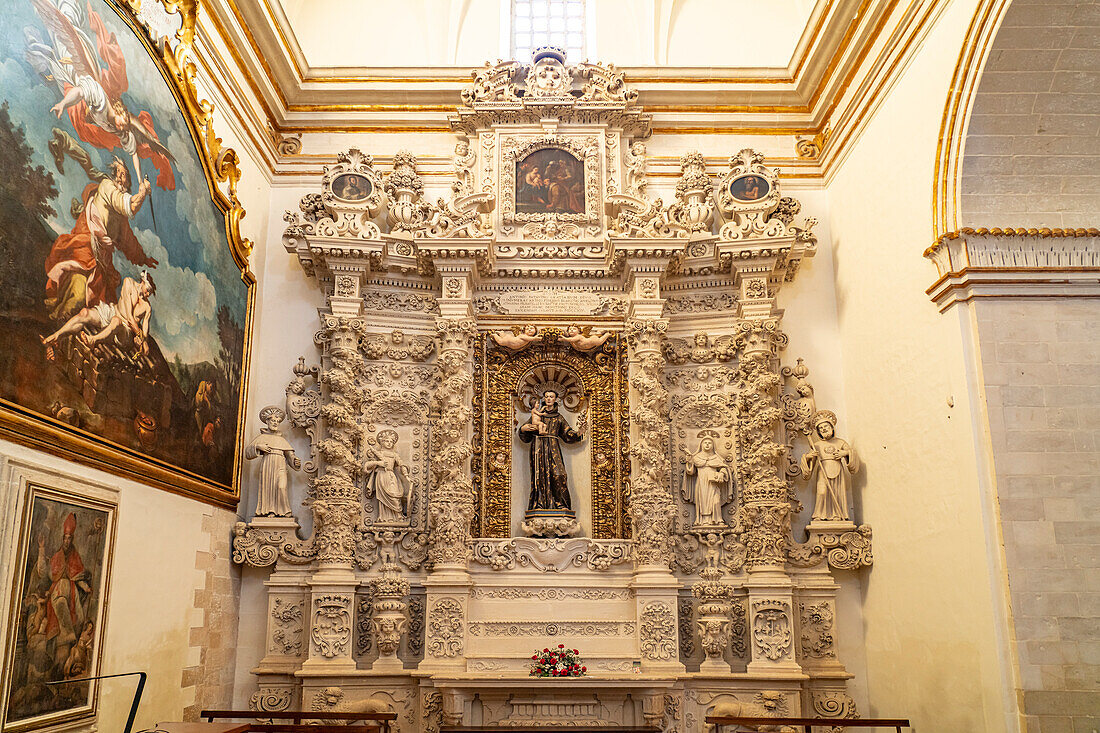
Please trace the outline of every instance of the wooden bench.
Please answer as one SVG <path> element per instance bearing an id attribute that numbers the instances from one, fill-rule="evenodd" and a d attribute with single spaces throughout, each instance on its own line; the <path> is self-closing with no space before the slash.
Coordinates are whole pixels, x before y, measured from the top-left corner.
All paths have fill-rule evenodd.
<path id="1" fill-rule="evenodd" d="M 565 727 L 558 725 L 444 725 L 439 729 L 441 733 L 495 733 L 499 731 L 515 731 L 519 733 L 629 733 L 660 733 L 661 729 L 650 725 L 572 725 Z"/>
<path id="2" fill-rule="evenodd" d="M 715 725 L 715 733 L 721 733 L 722 727 L 729 725 L 737 726 L 780 725 L 805 727 L 805 733 L 812 733 L 812 729 L 816 727 L 832 727 L 836 726 L 870 728 L 894 728 L 899 733 L 904 728 L 911 727 L 908 719 L 831 718 L 786 718 L 723 716 L 706 716 L 705 722 Z"/>
<path id="3" fill-rule="evenodd" d="M 393 712 L 298 712 L 282 711 L 276 712 L 260 711 L 208 710 L 203 710 L 199 716 L 212 723 L 214 719 L 288 720 L 292 723 L 249 723 L 249 731 L 260 733 L 348 733 L 348 725 L 359 722 L 373 723 L 382 733 L 391 733 L 391 723 L 397 719 L 397 714 Z M 348 721 L 347 725 L 328 725 L 321 723 L 301 724 L 301 721 L 330 721 L 341 720 Z"/>

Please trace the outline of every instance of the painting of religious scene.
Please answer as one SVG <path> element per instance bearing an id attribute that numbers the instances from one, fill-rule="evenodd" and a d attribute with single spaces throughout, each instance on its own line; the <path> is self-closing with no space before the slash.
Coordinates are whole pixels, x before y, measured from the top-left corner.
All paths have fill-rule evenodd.
<path id="1" fill-rule="evenodd" d="M 749 174 L 735 179 L 731 182 L 729 188 L 731 196 L 740 201 L 755 201 L 763 198 L 767 196 L 770 190 L 770 185 L 767 180 L 760 176 L 753 174 Z"/>
<path id="2" fill-rule="evenodd" d="M 372 189 L 372 184 L 366 177 L 358 174 L 348 173 L 337 177 L 332 184 L 332 190 L 337 197 L 345 201 L 354 202 L 363 200 L 370 196 Z"/>
<path id="3" fill-rule="evenodd" d="M 4 729 L 39 727 L 60 719 L 94 714 L 96 688 L 89 681 L 52 685 L 47 683 L 95 676 L 102 644 L 109 571 L 113 539 L 113 507 L 32 485 L 13 585 L 15 595 L 4 678 Z"/>
<path id="4" fill-rule="evenodd" d="M 249 291 L 229 247 L 225 215 L 210 196 L 207 178 L 188 123 L 153 57 L 123 13 L 105 0 L 10 0 L 0 34 L 0 286 L 0 397 L 9 413 L 31 414 L 107 447 L 107 454 L 153 459 L 217 489 L 232 491 L 244 368 Z"/>
<path id="5" fill-rule="evenodd" d="M 566 151 L 554 148 L 547 148 L 532 152 L 516 163 L 516 183 L 515 208 L 517 213 L 540 214 L 546 213 L 563 214 L 581 214 L 585 213 L 583 162 Z"/>

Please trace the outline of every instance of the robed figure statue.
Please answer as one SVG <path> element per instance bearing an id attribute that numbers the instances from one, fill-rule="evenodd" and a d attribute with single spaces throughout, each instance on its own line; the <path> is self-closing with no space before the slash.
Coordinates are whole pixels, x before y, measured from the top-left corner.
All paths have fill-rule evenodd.
<path id="1" fill-rule="evenodd" d="M 575 443 L 583 440 L 583 435 L 571 428 L 558 410 L 558 396 L 556 391 L 547 389 L 527 422 L 519 428 L 520 441 L 531 444 L 530 453 L 531 489 L 527 511 L 538 510 L 550 511 L 561 510 L 572 511 L 567 475 L 561 449 L 561 443 Z"/>

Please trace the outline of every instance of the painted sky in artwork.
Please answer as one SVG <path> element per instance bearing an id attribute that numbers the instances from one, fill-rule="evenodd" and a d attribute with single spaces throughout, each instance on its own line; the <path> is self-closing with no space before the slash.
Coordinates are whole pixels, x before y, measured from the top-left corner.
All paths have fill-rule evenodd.
<path id="1" fill-rule="evenodd" d="M 161 142 L 173 152 L 176 189 L 170 192 L 154 185 L 151 198 L 131 221 L 131 227 L 146 253 L 160 262 L 150 271 L 156 281 L 151 332 L 169 361 L 177 358 L 184 363 L 214 362 L 220 345 L 216 317 L 218 308 L 225 305 L 243 327 L 247 292 L 227 245 L 223 217 L 211 201 L 206 180 L 185 121 L 164 79 L 133 32 L 104 1 L 95 0 L 90 4 L 116 36 L 126 58 L 129 90 L 122 96 L 132 113 L 148 109 Z M 0 101 L 8 101 L 13 123 L 23 129 L 35 163 L 52 172 L 60 194 L 52 203 L 57 213 L 47 222 L 57 234 L 71 231 L 75 222 L 69 212 L 69 201 L 80 196 L 88 181 L 79 167 L 69 160 L 61 176 L 46 145 L 55 126 L 77 137 L 67 115 L 58 120 L 49 111 L 60 99 L 57 88 L 46 84 L 24 58 L 29 35 L 44 40 L 45 29 L 29 0 L 12 0 L 4 4 L 4 30 L 0 36 Z M 99 168 L 104 170 L 114 153 L 84 144 Z M 141 270 L 117 255 L 114 263 L 123 277 L 138 278 Z M 142 160 L 142 173 L 155 182 L 156 172 L 150 160 Z M 132 169 L 128 155 L 118 153 Z"/>

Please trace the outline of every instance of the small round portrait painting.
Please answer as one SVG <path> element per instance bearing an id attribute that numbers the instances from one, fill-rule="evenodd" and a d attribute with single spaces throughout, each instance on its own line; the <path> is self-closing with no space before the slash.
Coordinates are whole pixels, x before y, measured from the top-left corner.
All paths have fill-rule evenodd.
<path id="1" fill-rule="evenodd" d="M 736 178 L 730 183 L 729 190 L 732 197 L 738 200 L 747 202 L 760 200 L 766 197 L 770 191 L 770 183 L 760 175 L 750 174 Z"/>
<path id="2" fill-rule="evenodd" d="M 369 197 L 372 191 L 372 184 L 366 177 L 358 174 L 350 173 L 338 176 L 332 183 L 333 194 L 344 201 L 355 202 L 361 201 Z"/>

